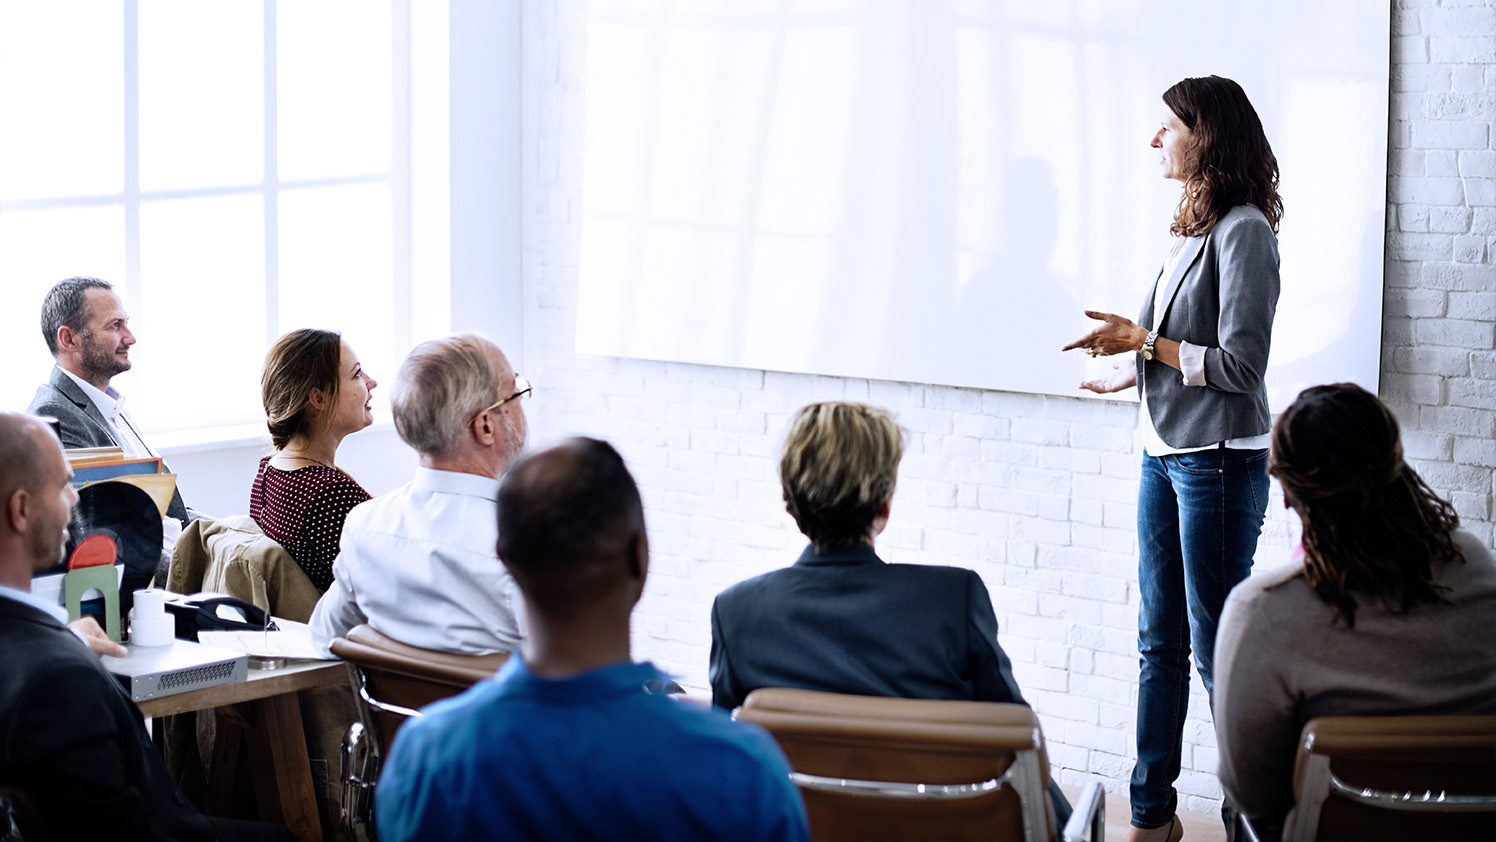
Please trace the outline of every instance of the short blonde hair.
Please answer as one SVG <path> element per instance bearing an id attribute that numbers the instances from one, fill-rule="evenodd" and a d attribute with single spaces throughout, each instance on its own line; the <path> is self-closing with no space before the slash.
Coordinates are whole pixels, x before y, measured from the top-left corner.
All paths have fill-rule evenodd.
<path id="1" fill-rule="evenodd" d="M 793 417 L 785 440 L 779 468 L 786 509 L 819 553 L 844 548 L 864 542 L 883 506 L 892 499 L 903 449 L 903 431 L 886 409 L 853 402 L 824 402 L 805 406 Z"/>

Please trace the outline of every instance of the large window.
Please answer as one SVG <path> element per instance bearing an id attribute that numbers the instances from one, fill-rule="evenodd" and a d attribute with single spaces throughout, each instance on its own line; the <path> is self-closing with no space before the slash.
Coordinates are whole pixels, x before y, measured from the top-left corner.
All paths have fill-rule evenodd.
<path id="1" fill-rule="evenodd" d="M 304 325 L 341 330 L 375 378 L 386 380 L 413 341 L 446 331 L 449 314 L 446 259 L 446 4 L 403 0 L 128 0 L 121 4 L 48 0 L 0 3 L 0 346 L 8 363 L 0 388 L 0 408 L 23 409 L 51 366 L 38 325 L 41 296 L 59 278 L 90 274 L 114 282 L 132 317 L 134 370 L 115 379 L 140 424 L 156 432 L 262 423 L 258 380 L 264 352 L 277 335 Z"/>

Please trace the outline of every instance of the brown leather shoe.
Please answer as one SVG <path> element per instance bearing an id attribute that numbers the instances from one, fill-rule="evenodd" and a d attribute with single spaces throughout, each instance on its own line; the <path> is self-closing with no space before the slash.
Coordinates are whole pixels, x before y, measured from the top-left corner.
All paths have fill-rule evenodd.
<path id="1" fill-rule="evenodd" d="M 1171 818 L 1169 823 L 1155 828 L 1139 828 L 1135 826 L 1131 827 L 1127 842 L 1181 842 L 1183 835 L 1183 825 L 1176 814 Z"/>

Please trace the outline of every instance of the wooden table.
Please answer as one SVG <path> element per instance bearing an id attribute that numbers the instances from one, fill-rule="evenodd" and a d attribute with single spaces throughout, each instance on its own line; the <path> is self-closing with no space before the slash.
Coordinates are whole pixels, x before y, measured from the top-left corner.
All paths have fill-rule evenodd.
<path id="1" fill-rule="evenodd" d="M 297 692 L 306 689 L 344 684 L 348 681 L 346 666 L 340 661 L 293 660 L 283 668 L 271 670 L 250 669 L 247 680 L 151 699 L 137 704 L 144 716 L 157 717 L 248 704 L 247 718 L 253 746 L 249 758 L 256 781 L 274 781 L 274 786 L 255 786 L 255 795 L 262 819 L 284 823 L 303 842 L 324 839 L 316 799 Z M 221 735 L 216 744 L 206 806 L 209 812 L 230 799 L 239 742 Z"/>

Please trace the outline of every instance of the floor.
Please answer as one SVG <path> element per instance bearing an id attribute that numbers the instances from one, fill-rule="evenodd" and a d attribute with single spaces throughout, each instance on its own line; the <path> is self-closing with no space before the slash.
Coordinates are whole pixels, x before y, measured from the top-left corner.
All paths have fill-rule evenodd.
<path id="1" fill-rule="evenodd" d="M 1184 826 L 1184 842 L 1226 842 L 1226 832 L 1218 813 L 1207 814 L 1180 812 L 1180 818 Z M 1114 842 L 1127 839 L 1130 828 L 1130 809 L 1125 797 L 1108 794 L 1106 801 L 1106 816 L 1105 839 Z M 1064 788 L 1065 794 L 1074 804 L 1078 799 L 1081 791 Z"/>

